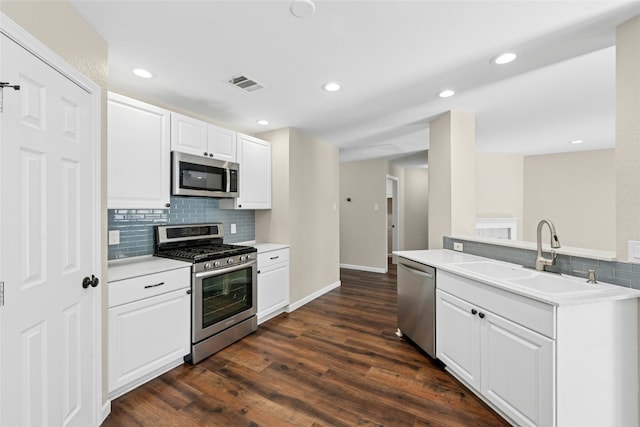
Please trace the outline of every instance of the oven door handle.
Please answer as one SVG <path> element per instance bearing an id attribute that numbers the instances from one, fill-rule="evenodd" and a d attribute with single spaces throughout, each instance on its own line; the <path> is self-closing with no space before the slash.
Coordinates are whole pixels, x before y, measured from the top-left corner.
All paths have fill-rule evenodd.
<path id="1" fill-rule="evenodd" d="M 229 266 L 221 269 L 212 270 L 200 272 L 195 274 L 195 279 L 201 279 L 228 273 L 250 267 L 254 267 L 258 263 L 254 260 L 249 262 L 241 264 Z"/>

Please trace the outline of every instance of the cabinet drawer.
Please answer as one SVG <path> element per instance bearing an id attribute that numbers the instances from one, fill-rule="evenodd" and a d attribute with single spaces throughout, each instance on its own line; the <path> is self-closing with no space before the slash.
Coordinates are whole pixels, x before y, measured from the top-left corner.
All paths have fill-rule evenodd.
<path id="1" fill-rule="evenodd" d="M 187 267 L 137 277 L 113 282 L 109 282 L 109 296 L 108 307 L 114 307 L 123 304 L 132 302 L 184 288 L 189 287 L 191 278 L 190 273 L 191 269 Z"/>
<path id="2" fill-rule="evenodd" d="M 289 250 L 287 247 L 282 249 L 276 250 L 260 253 L 259 252 L 257 261 L 258 265 L 258 269 L 268 268 L 271 265 L 282 262 L 287 262 L 289 259 Z"/>
<path id="3" fill-rule="evenodd" d="M 445 271 L 439 270 L 437 278 L 436 287 L 481 308 L 491 311 L 516 323 L 535 331 L 552 339 L 556 339 L 556 319 L 554 306 L 497 288 L 460 276 Z"/>

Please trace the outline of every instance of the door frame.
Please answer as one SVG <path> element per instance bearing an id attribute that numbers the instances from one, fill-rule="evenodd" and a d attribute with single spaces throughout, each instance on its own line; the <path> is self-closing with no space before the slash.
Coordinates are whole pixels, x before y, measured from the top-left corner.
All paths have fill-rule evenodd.
<path id="1" fill-rule="evenodd" d="M 392 228 L 392 252 L 399 250 L 399 238 L 401 225 L 399 220 L 400 216 L 399 187 L 399 178 L 386 174 L 386 183 L 391 185 L 392 209 L 392 224 L 396 226 Z M 389 248 L 388 235 L 386 232 L 385 237 L 386 242 L 385 249 L 386 253 L 385 258 L 388 257 Z M 397 265 L 397 256 L 393 255 L 392 258 L 392 263 Z M 386 214 L 387 220 L 386 224 L 388 224 L 388 214 Z"/>
<path id="2" fill-rule="evenodd" d="M 92 123 L 91 145 L 93 152 L 93 178 L 94 186 L 91 203 L 92 207 L 93 239 L 94 243 L 92 271 L 100 271 L 100 279 L 106 279 L 102 266 L 102 192 L 101 177 L 102 173 L 101 150 L 101 111 L 102 95 L 100 86 L 81 73 L 57 54 L 0 11 L 0 32 L 13 41 L 83 89 L 90 95 L 93 112 L 91 119 Z M 98 292 L 92 292 L 92 305 L 91 309 L 94 314 L 92 329 L 94 361 L 92 372 L 94 379 L 94 398 L 93 417 L 96 426 L 101 424 L 109 413 L 111 405 L 108 399 L 103 406 L 102 379 L 102 319 L 103 315 L 102 298 L 103 288 Z M 103 284 L 102 288 L 107 285 L 106 280 L 102 280 Z"/>

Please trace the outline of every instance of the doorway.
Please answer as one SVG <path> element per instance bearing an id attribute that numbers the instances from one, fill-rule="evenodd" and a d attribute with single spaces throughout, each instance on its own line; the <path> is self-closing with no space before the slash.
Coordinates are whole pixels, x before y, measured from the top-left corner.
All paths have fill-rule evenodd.
<path id="1" fill-rule="evenodd" d="M 386 179 L 387 212 L 387 243 L 386 248 L 388 260 L 388 264 L 395 264 L 397 261 L 397 257 L 392 254 L 393 251 L 397 251 L 399 248 L 400 223 L 399 225 L 399 182 L 398 178 L 387 174 Z"/>

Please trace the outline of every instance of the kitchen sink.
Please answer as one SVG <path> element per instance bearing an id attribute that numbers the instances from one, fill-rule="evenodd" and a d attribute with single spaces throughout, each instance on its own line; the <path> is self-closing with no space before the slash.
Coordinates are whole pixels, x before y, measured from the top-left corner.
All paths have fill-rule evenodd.
<path id="1" fill-rule="evenodd" d="M 551 273 L 539 273 L 529 277 L 516 279 L 510 279 L 509 282 L 517 286 L 529 288 L 533 291 L 549 294 L 569 294 L 600 291 L 604 288 L 597 284 L 586 283 L 585 279 L 564 276 Z"/>
<path id="2" fill-rule="evenodd" d="M 522 267 L 507 265 L 490 261 L 480 261 L 478 262 L 471 262 L 451 264 L 451 266 L 462 270 L 500 280 L 523 278 L 530 276 L 535 273 L 526 270 Z"/>

